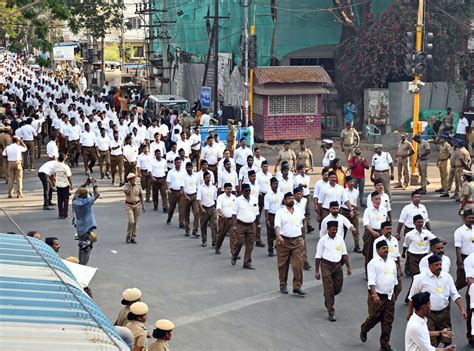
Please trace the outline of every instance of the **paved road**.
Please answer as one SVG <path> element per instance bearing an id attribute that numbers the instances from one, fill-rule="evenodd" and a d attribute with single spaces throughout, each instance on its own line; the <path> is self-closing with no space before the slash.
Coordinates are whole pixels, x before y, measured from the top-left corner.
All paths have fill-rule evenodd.
<path id="1" fill-rule="evenodd" d="M 363 256 L 350 252 L 353 275 L 344 281 L 343 291 L 336 299 L 337 323 L 327 322 L 321 284 L 313 279 L 313 271 L 304 272 L 306 297 L 302 298 L 291 294 L 284 296 L 279 293 L 276 258 L 266 257 L 266 249 L 255 248 L 253 258 L 256 271 L 243 270 L 239 264 L 231 266 L 227 239 L 222 255 L 215 255 L 211 247 L 202 248 L 199 240 L 187 238 L 177 225 L 177 218 L 167 227 L 165 214 L 151 210 L 152 204 L 146 205 L 148 211 L 142 216 L 139 225 L 138 245 L 125 244 L 126 217 L 123 208 L 122 193 L 118 187 L 111 187 L 108 181 L 99 181 L 102 197 L 95 207 L 98 224 L 99 241 L 94 248 L 89 265 L 100 268 L 91 285 L 96 302 L 113 321 L 120 308 L 121 292 L 128 287 L 138 286 L 143 292 L 143 299 L 150 307 L 148 326 L 151 330 L 156 319 L 167 318 L 176 322 L 177 326 L 171 346 L 173 350 L 311 350 L 378 349 L 379 327 L 372 331 L 366 344 L 359 341 L 359 329 L 366 316 L 366 284 L 363 273 Z M 62 245 L 60 253 L 63 257 L 77 254 L 77 242 L 73 240 L 74 230 L 69 220 L 58 220 L 56 211 L 41 211 L 41 187 L 35 172 L 25 171 L 25 192 L 27 197 L 23 199 L 6 199 L 6 184 L 0 184 L 1 203 L 25 231 L 37 229 L 45 236 L 58 236 Z M 448 240 L 447 252 L 454 263 L 453 232 L 460 225 L 456 202 L 440 198 L 432 192 L 422 199 L 428 208 L 434 233 Z M 396 308 L 396 318 L 392 334 L 392 346 L 403 351 L 406 306 L 400 298 Z M 458 349 L 465 349 L 464 337 L 465 328 L 454 305 L 452 315 Z M 402 205 L 409 202 L 409 191 L 397 191 L 394 196 L 394 218 L 398 218 Z M 313 258 L 316 245 L 316 235 L 308 235 L 308 255 Z M 3 232 L 14 231 L 13 226 L 0 214 L 0 227 Z M 75 169 L 74 183 L 79 184 L 85 178 Z M 407 290 L 410 281 L 404 278 L 403 295 Z M 430 174 L 436 175 L 436 168 L 431 164 Z M 346 242 L 352 251 L 353 245 L 349 236 Z M 436 189 L 440 184 L 432 183 L 431 190 Z"/>

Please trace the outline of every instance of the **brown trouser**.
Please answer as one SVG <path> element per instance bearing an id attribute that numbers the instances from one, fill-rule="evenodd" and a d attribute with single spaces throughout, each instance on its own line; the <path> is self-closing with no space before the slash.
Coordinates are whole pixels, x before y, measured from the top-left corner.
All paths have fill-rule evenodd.
<path id="1" fill-rule="evenodd" d="M 381 179 L 383 183 L 384 188 L 384 192 L 388 194 L 390 199 L 391 199 L 391 197 L 390 172 L 389 170 L 381 172 L 382 171 L 375 171 L 374 174 L 374 178 L 377 179 Z"/>
<path id="2" fill-rule="evenodd" d="M 186 194 L 189 198 L 189 200 L 185 198 L 183 199 L 184 223 L 186 227 L 186 230 L 189 231 L 190 227 L 190 215 L 192 209 L 193 217 L 194 217 L 193 224 L 193 233 L 196 233 L 198 231 L 200 216 L 199 202 L 198 202 L 196 193 L 192 194 Z"/>
<path id="3" fill-rule="evenodd" d="M 151 180 L 151 176 L 148 174 L 148 170 L 140 170 L 140 177 L 141 175 L 140 181 L 141 187 L 144 191 L 145 189 L 145 197 L 147 202 L 150 201 L 152 184 Z"/>
<path id="4" fill-rule="evenodd" d="M 365 269 L 367 273 L 367 265 L 373 257 L 373 244 L 375 240 L 374 236 L 366 229 L 365 229 L 363 237 L 363 254 L 365 258 Z M 381 231 L 377 230 L 375 231 L 379 232 Z"/>
<path id="5" fill-rule="evenodd" d="M 402 281 L 403 273 L 401 268 L 401 264 L 398 262 L 396 263 L 397 271 L 397 280 L 398 284 L 394 287 L 394 301 L 396 301 L 398 297 L 398 296 L 402 290 L 403 286 L 402 285 Z"/>
<path id="6" fill-rule="evenodd" d="M 73 165 L 78 162 L 81 151 L 79 140 L 72 140 L 68 142 L 68 146 L 69 160 L 70 164 Z M 100 159 L 99 157 L 99 161 L 100 163 Z"/>
<path id="7" fill-rule="evenodd" d="M 102 151 L 99 150 L 99 167 L 101 176 L 102 176 L 105 174 L 109 174 L 111 163 L 110 154 L 110 150 Z M 104 163 L 105 165 L 105 171 L 104 168 Z"/>
<path id="8" fill-rule="evenodd" d="M 154 178 L 153 182 L 152 183 L 152 197 L 153 201 L 154 209 L 157 209 L 158 207 L 159 202 L 158 193 L 160 193 L 162 202 L 163 209 L 167 209 L 168 203 L 168 196 L 167 189 L 168 189 L 165 177 L 161 177 L 157 178 Z"/>
<path id="9" fill-rule="evenodd" d="M 306 195 L 308 196 L 304 196 L 307 200 L 305 211 L 306 226 L 309 227 L 311 227 L 311 211 L 312 199 L 310 195 Z"/>
<path id="10" fill-rule="evenodd" d="M 129 240 L 130 239 L 135 239 L 137 235 L 137 227 L 138 219 L 141 214 L 142 210 L 141 203 L 137 201 L 137 204 L 133 204 L 125 203 L 125 210 L 127 215 L 128 221 L 127 234 L 126 238 Z"/>
<path id="11" fill-rule="evenodd" d="M 200 227 L 201 231 L 202 243 L 207 242 L 207 227 L 209 223 L 211 229 L 212 243 L 214 247 L 217 235 L 217 214 L 215 205 L 208 207 L 203 206 L 205 212 L 201 211 L 199 219 L 200 221 Z"/>
<path id="12" fill-rule="evenodd" d="M 36 158 L 41 158 L 41 150 L 42 140 L 42 136 L 41 132 L 39 133 L 38 133 L 34 140 L 35 142 L 35 154 Z"/>
<path id="13" fill-rule="evenodd" d="M 255 222 L 250 223 L 246 223 L 238 220 L 236 230 L 230 235 L 234 235 L 235 239 L 230 239 L 236 244 L 232 249 L 232 256 L 237 258 L 243 245 L 245 245 L 245 252 L 243 266 L 250 265 L 252 261 L 251 257 L 255 241 L 256 234 Z"/>
<path id="14" fill-rule="evenodd" d="M 324 292 L 325 304 L 329 315 L 334 315 L 335 313 L 334 305 L 335 301 L 335 297 L 342 291 L 343 281 L 343 275 L 342 266 L 341 262 L 332 262 L 321 258 L 321 274 Z"/>
<path id="15" fill-rule="evenodd" d="M 182 202 L 182 194 L 180 190 L 176 190 L 170 189 L 170 191 L 168 197 L 169 204 L 168 211 L 168 222 L 170 222 L 175 210 L 176 206 L 177 205 L 178 205 L 179 223 L 180 225 L 185 223 L 184 222 L 182 210 L 183 209 Z"/>
<path id="16" fill-rule="evenodd" d="M 232 241 L 235 240 L 235 236 L 232 235 L 232 217 L 228 218 L 227 218 L 220 216 L 218 217 L 217 228 L 217 235 L 215 248 L 216 250 L 220 249 L 225 238 L 228 232 L 229 234 L 230 246 L 231 252 L 232 254 L 232 248 L 236 246 L 236 243 Z"/>
<path id="17" fill-rule="evenodd" d="M 398 185 L 400 186 L 404 185 L 406 187 L 408 186 L 410 182 L 409 167 L 409 162 L 408 157 L 397 160 Z M 402 182 L 402 175 L 403 177 L 403 185 Z"/>
<path id="18" fill-rule="evenodd" d="M 87 171 L 87 169 L 91 169 L 95 164 L 97 156 L 96 149 L 95 147 L 82 147 L 83 159 L 84 163 L 84 167 Z"/>
<path id="19" fill-rule="evenodd" d="M 441 187 L 442 189 L 446 189 L 448 185 L 448 177 L 450 169 L 450 161 L 451 160 L 448 159 L 444 160 L 439 160 L 437 164 L 439 169 L 440 176 L 441 182 Z"/>
<path id="20" fill-rule="evenodd" d="M 303 268 L 305 252 L 305 246 L 303 237 L 299 236 L 295 238 L 283 237 L 284 242 L 276 246 L 277 254 L 277 263 L 278 267 L 280 288 L 287 286 L 288 274 L 290 263 L 293 271 L 293 289 L 297 289 L 301 288 L 303 281 Z"/>
<path id="21" fill-rule="evenodd" d="M 131 173 L 136 173 L 136 162 L 129 162 L 124 159 L 124 178 L 127 179 L 128 174 Z"/>
<path id="22" fill-rule="evenodd" d="M 420 177 L 420 181 L 421 187 L 422 188 L 426 190 L 427 184 L 427 178 L 428 164 L 428 160 L 418 160 L 417 164 Z"/>
<path id="23" fill-rule="evenodd" d="M 8 181 L 8 176 L 7 178 L 8 172 L 8 162 L 6 157 L 2 155 L 4 149 L 1 149 L 0 147 L 0 178 L 5 177 Z"/>
<path id="24" fill-rule="evenodd" d="M 265 194 L 259 193 L 258 198 L 258 202 L 259 210 L 258 214 L 256 218 L 256 226 L 257 224 L 256 231 L 256 242 L 262 242 L 261 237 L 261 224 L 260 226 L 261 220 L 261 215 L 264 205 L 264 198 Z"/>
<path id="25" fill-rule="evenodd" d="M 275 232 L 274 227 L 275 214 L 269 212 L 268 215 L 268 219 L 270 226 L 266 225 L 267 233 L 267 237 L 268 251 L 269 253 L 273 253 L 274 243 L 276 236 Z"/>
<path id="26" fill-rule="evenodd" d="M 201 150 L 191 150 L 191 156 L 190 154 L 191 162 L 196 163 L 196 168 L 198 172 L 200 167 L 199 163 L 200 161 L 200 156 Z"/>
<path id="27" fill-rule="evenodd" d="M 411 281 L 410 286 L 407 292 L 406 299 L 408 298 L 414 278 L 414 276 L 419 274 L 420 272 L 419 263 L 424 256 L 426 256 L 426 254 L 414 254 L 407 251 L 407 255 L 408 265 L 411 276 Z"/>
<path id="28" fill-rule="evenodd" d="M 67 137 L 62 134 L 58 132 L 57 143 L 58 147 L 58 151 L 66 154 L 68 152 L 67 145 Z"/>
<path id="29" fill-rule="evenodd" d="M 429 331 L 438 331 L 447 328 L 451 329 L 450 306 L 449 303 L 447 307 L 439 311 L 435 311 L 431 310 L 429 315 L 427 317 L 427 325 Z M 430 338 L 432 346 L 437 347 L 440 342 L 442 342 L 446 345 L 451 344 L 452 339 L 440 336 L 431 336 Z"/>
<path id="30" fill-rule="evenodd" d="M 16 182 L 17 186 L 17 195 L 22 195 L 23 184 L 22 179 L 23 181 L 23 174 L 22 161 L 8 161 L 8 196 L 13 196 L 14 185 Z"/>
<path id="31" fill-rule="evenodd" d="M 214 174 L 214 178 L 215 180 L 219 179 L 217 177 L 217 164 L 213 165 L 209 165 L 208 169 Z"/>
<path id="32" fill-rule="evenodd" d="M 458 291 L 459 290 L 463 288 L 467 285 L 466 280 L 466 276 L 464 268 L 459 268 L 461 267 L 457 266 L 456 276 L 456 280 L 455 284 Z M 463 263 L 464 261 L 467 256 L 462 254 L 461 255 Z M 468 308 L 470 307 L 469 305 Z"/>
<path id="33" fill-rule="evenodd" d="M 360 248 L 360 243 L 358 227 L 359 229 L 359 210 L 354 207 L 353 206 L 354 212 L 354 216 L 352 217 L 350 216 L 350 212 L 348 209 L 340 207 L 340 214 L 347 218 L 354 227 L 355 227 L 356 231 L 355 233 L 352 232 L 354 243 L 355 248 Z M 344 227 L 344 240 L 346 235 L 348 229 Z"/>
<path id="34" fill-rule="evenodd" d="M 33 140 L 29 141 L 24 141 L 25 147 L 26 145 L 27 151 L 23 154 L 24 160 L 24 169 L 30 168 L 31 169 L 35 168 L 35 142 L 36 141 Z M 28 160 L 29 158 L 29 162 L 28 164 Z"/>
<path id="35" fill-rule="evenodd" d="M 123 174 L 124 172 L 123 155 L 111 155 L 110 163 L 111 165 L 111 172 L 112 180 L 115 181 L 115 176 L 118 168 L 119 179 L 120 183 L 123 183 L 123 178 L 124 180 Z"/>
<path id="36" fill-rule="evenodd" d="M 380 299 L 381 303 L 377 304 L 373 302 L 370 291 L 369 290 L 368 299 L 368 317 L 365 321 L 361 326 L 361 331 L 368 333 L 371 329 L 375 327 L 380 321 L 381 325 L 381 329 L 380 344 L 382 349 L 390 347 L 390 338 L 392 326 L 394 320 L 395 300 L 393 295 L 391 301 L 386 294 L 378 294 Z"/>

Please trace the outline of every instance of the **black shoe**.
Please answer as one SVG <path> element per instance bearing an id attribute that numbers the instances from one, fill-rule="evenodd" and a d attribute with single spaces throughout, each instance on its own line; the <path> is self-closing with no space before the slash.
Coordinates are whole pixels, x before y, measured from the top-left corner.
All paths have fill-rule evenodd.
<path id="1" fill-rule="evenodd" d="M 158 211 L 158 208 L 156 207 L 153 208 L 154 211 Z"/>
<path id="2" fill-rule="evenodd" d="M 407 269 L 405 269 L 404 273 L 407 277 L 411 277 L 411 272 Z"/>
<path id="3" fill-rule="evenodd" d="M 166 224 L 169 225 L 170 225 L 171 221 L 170 223 L 170 220 L 167 220 Z"/>
<path id="4" fill-rule="evenodd" d="M 200 236 L 197 232 L 193 231 L 192 234 L 194 239 L 196 239 L 200 237 Z"/>
<path id="5" fill-rule="evenodd" d="M 126 243 L 130 243 L 130 239 L 131 240 L 128 236 L 126 239 Z"/>
<path id="6" fill-rule="evenodd" d="M 419 192 L 419 194 L 423 195 L 427 194 L 427 191 L 425 189 L 421 189 L 417 191 Z"/>
<path id="7" fill-rule="evenodd" d="M 441 194 L 440 197 L 443 198 L 449 198 L 449 192 L 445 192 Z"/>
<path id="8" fill-rule="evenodd" d="M 207 242 L 205 241 L 203 241 L 201 245 L 202 247 L 206 247 L 207 246 Z"/>
<path id="9" fill-rule="evenodd" d="M 110 179 L 110 175 L 107 173 L 104 175 L 109 179 Z"/>
<path id="10" fill-rule="evenodd" d="M 269 251 L 268 254 L 269 257 L 274 257 L 274 252 L 273 251 Z"/>
<path id="11" fill-rule="evenodd" d="M 47 206 L 43 206 L 43 210 L 54 210 L 54 208 Z"/>
<path id="12" fill-rule="evenodd" d="M 136 240 L 132 238 L 130 241 L 132 244 L 137 244 Z"/>
<path id="13" fill-rule="evenodd" d="M 265 247 L 265 244 L 260 241 L 258 243 L 257 241 L 255 245 L 258 247 Z"/>
<path id="14" fill-rule="evenodd" d="M 215 245 L 215 242 L 211 242 L 211 246 L 214 247 L 215 247 L 216 243 Z"/>
<path id="15" fill-rule="evenodd" d="M 243 269 L 255 270 L 254 266 L 253 266 L 250 264 L 246 265 L 245 266 L 244 264 Z"/>
<path id="16" fill-rule="evenodd" d="M 391 346 L 387 346 L 385 347 L 381 347 L 380 350 L 383 351 L 394 351 L 396 350 L 391 347 Z"/>
<path id="17" fill-rule="evenodd" d="M 438 189 L 434 191 L 438 193 L 443 193 L 444 191 L 444 189 L 442 188 Z"/>
<path id="18" fill-rule="evenodd" d="M 360 340 L 365 343 L 367 340 L 367 332 L 361 331 L 360 332 Z"/>
<path id="19" fill-rule="evenodd" d="M 308 226 L 307 232 L 310 233 L 314 231 L 316 229 L 314 227 L 310 226 Z"/>
<path id="20" fill-rule="evenodd" d="M 163 213 L 168 213 L 168 209 L 166 207 L 164 208 L 163 209 Z"/>
<path id="21" fill-rule="evenodd" d="M 119 185 L 119 187 L 122 187 L 126 184 L 124 182 L 120 182 Z"/>
<path id="22" fill-rule="evenodd" d="M 104 174 L 101 174 L 101 175 L 100 179 L 104 179 Z"/>
<path id="23" fill-rule="evenodd" d="M 179 228 L 181 229 L 185 229 L 187 227 L 183 224 L 179 224 Z"/>
<path id="24" fill-rule="evenodd" d="M 48 206 L 55 206 L 56 204 L 57 203 L 50 202 L 49 201 Z"/>
<path id="25" fill-rule="evenodd" d="M 92 175 L 93 172 L 93 168 L 91 167 L 89 167 L 89 170 Z"/>
<path id="26" fill-rule="evenodd" d="M 242 258 L 239 256 L 237 256 L 236 259 L 239 260 Z"/>
<path id="27" fill-rule="evenodd" d="M 357 253 L 362 253 L 362 251 L 359 246 L 357 246 L 354 248 L 354 252 Z"/>
<path id="28" fill-rule="evenodd" d="M 293 289 L 293 293 L 302 296 L 306 295 L 306 293 L 300 288 L 296 288 L 298 289 Z"/>
<path id="29" fill-rule="evenodd" d="M 311 269 L 311 265 L 306 261 L 304 263 L 304 268 L 303 266 L 304 270 L 309 270 Z"/>
<path id="30" fill-rule="evenodd" d="M 280 290 L 281 293 L 284 294 L 288 294 L 288 290 L 287 287 L 281 287 Z"/>
<path id="31" fill-rule="evenodd" d="M 221 253 L 220 249 L 216 248 L 215 251 L 216 254 L 221 254 Z"/>
<path id="32" fill-rule="evenodd" d="M 190 235 L 190 231 L 188 227 L 187 229 L 186 227 L 185 236 L 189 237 Z"/>
<path id="33" fill-rule="evenodd" d="M 231 264 L 234 265 L 236 264 L 237 258 L 233 256 L 231 260 Z"/>
<path id="34" fill-rule="evenodd" d="M 328 319 L 330 322 L 335 322 L 336 320 L 336 319 L 335 315 L 330 315 L 329 314 Z"/>

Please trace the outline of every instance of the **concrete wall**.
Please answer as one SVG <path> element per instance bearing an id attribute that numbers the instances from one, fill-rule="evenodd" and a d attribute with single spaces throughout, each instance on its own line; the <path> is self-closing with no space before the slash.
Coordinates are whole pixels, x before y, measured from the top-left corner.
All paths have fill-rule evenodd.
<path id="1" fill-rule="evenodd" d="M 444 82 L 435 82 L 433 83 L 427 83 L 422 89 L 420 97 L 420 110 L 424 110 L 435 109 L 444 110 L 449 106 L 456 112 L 462 112 L 464 88 L 460 89 L 451 84 Z M 400 82 L 396 83 L 389 83 L 389 88 L 390 124 L 392 130 L 400 128 L 406 121 L 412 117 L 413 111 L 413 95 L 408 92 L 408 82 Z"/>

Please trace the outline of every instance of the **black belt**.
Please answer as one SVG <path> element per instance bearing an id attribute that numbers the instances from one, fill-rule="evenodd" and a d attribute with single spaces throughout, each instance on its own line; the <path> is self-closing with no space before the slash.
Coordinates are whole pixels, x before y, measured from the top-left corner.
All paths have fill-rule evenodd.
<path id="1" fill-rule="evenodd" d="M 418 161 L 423 161 L 428 160 L 428 158 L 418 158 Z"/>
<path id="2" fill-rule="evenodd" d="M 141 202 L 139 201 L 135 202 L 137 203 L 127 202 L 127 201 L 124 203 L 135 206 L 136 205 Z"/>
<path id="3" fill-rule="evenodd" d="M 384 299 L 388 299 L 388 294 L 383 294 L 376 292 L 376 294 L 380 297 L 378 298 Z M 371 294 L 370 290 L 369 289 L 369 294 Z"/>
<path id="4" fill-rule="evenodd" d="M 440 314 L 444 312 L 446 312 L 444 311 L 450 307 L 448 303 L 448 306 L 444 308 L 443 309 L 438 311 L 432 310 L 430 310 L 430 313 L 436 314 Z"/>
<path id="5" fill-rule="evenodd" d="M 383 171 L 377 170 L 375 170 L 375 172 L 384 173 L 384 172 L 388 172 L 390 170 L 388 169 L 386 170 L 381 170 Z"/>
<path id="6" fill-rule="evenodd" d="M 218 165 L 216 164 L 211 164 L 213 165 L 209 164 L 208 163 L 208 167 L 215 167 Z"/>
<path id="7" fill-rule="evenodd" d="M 148 170 L 146 169 L 142 169 L 139 171 L 144 172 L 148 172 Z"/>
<path id="8" fill-rule="evenodd" d="M 251 223 L 244 222 L 240 220 L 237 219 L 237 223 L 244 225 L 251 225 L 255 222 L 249 222 Z"/>
<path id="9" fill-rule="evenodd" d="M 96 148 L 93 146 L 83 146 L 84 148 L 88 148 L 88 149 L 92 148 Z"/>
<path id="10" fill-rule="evenodd" d="M 323 258 L 321 258 L 321 261 L 327 264 L 332 265 L 338 265 L 342 262 L 338 261 L 340 262 L 334 262 L 327 260 Z"/>
<path id="11" fill-rule="evenodd" d="M 216 205 L 208 206 L 204 206 L 203 204 L 203 208 L 210 209 L 210 208 L 214 208 L 215 206 Z"/>
<path id="12" fill-rule="evenodd" d="M 281 235 L 280 235 L 283 239 L 288 240 L 292 240 L 297 239 L 301 237 L 301 235 L 296 237 L 288 237 Z"/>
<path id="13" fill-rule="evenodd" d="M 164 179 L 167 177 L 164 176 L 160 177 L 156 177 L 152 175 L 154 177 L 157 179 Z"/>
<path id="14" fill-rule="evenodd" d="M 407 252 L 411 254 L 410 255 L 417 257 L 421 257 L 419 256 L 423 257 L 427 255 L 427 253 L 422 254 L 418 254 L 412 253 L 409 251 Z"/>
<path id="15" fill-rule="evenodd" d="M 182 189 L 177 190 L 173 189 L 170 189 L 171 191 L 176 192 L 180 192 L 181 190 Z"/>

